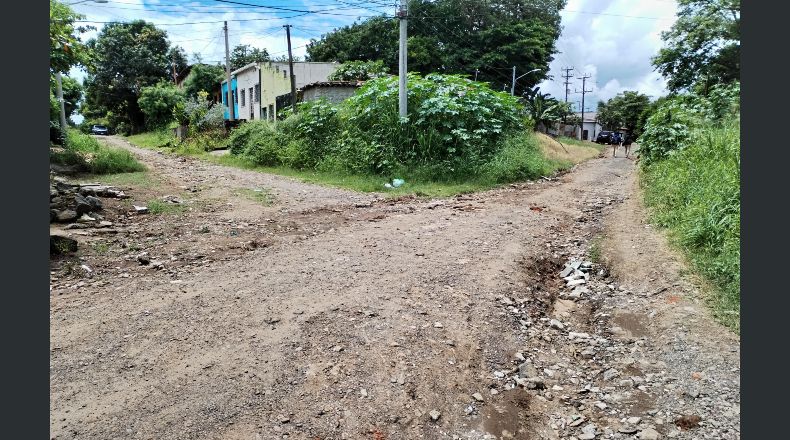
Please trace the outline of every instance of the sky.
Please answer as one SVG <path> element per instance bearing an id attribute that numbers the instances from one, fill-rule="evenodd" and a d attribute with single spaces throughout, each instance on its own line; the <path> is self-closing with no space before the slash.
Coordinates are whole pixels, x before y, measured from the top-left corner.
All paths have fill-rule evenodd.
<path id="1" fill-rule="evenodd" d="M 291 24 L 293 55 L 302 57 L 306 54 L 305 45 L 313 38 L 317 38 L 335 28 L 382 13 L 395 14 L 395 0 L 230 0 L 224 1 L 208 0 L 190 1 L 168 0 L 109 0 L 105 3 L 78 1 L 68 1 L 76 11 L 86 16 L 84 25 L 93 25 L 98 29 L 82 35 L 83 40 L 94 37 L 106 22 L 144 19 L 167 31 L 171 44 L 182 46 L 188 55 L 199 52 L 203 61 L 212 64 L 224 60 L 223 21 L 228 20 L 230 49 L 241 43 L 267 49 L 273 57 L 287 54 L 284 24 Z M 595 110 L 597 100 L 606 100 L 625 90 L 637 90 L 650 96 L 654 99 L 667 93 L 665 80 L 653 70 L 650 59 L 661 47 L 660 32 L 670 28 L 675 19 L 676 4 L 674 0 L 569 0 L 565 10 L 561 11 L 563 30 L 557 43 L 558 53 L 550 66 L 552 79 L 540 83 L 541 90 L 561 99 L 565 96 L 562 67 L 574 67 L 568 102 L 581 101 L 581 95 L 582 81 L 576 77 L 589 74 L 586 89 L 593 92 L 585 94 L 585 107 Z M 73 68 L 69 75 L 81 80 L 86 73 Z M 307 15 L 301 11 L 313 11 Z"/>

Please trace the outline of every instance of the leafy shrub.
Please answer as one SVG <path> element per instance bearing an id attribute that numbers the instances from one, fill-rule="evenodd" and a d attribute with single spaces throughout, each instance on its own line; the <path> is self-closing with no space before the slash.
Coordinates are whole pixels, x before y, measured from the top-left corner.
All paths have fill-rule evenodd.
<path id="1" fill-rule="evenodd" d="M 526 131 L 506 138 L 501 149 L 493 156 L 491 160 L 482 167 L 481 173 L 483 177 L 497 183 L 502 183 L 535 179 L 551 173 L 555 167 L 543 155 L 534 136 Z"/>
<path id="2" fill-rule="evenodd" d="M 163 127 L 173 121 L 173 110 L 179 103 L 184 101 L 184 95 L 182 90 L 171 84 L 167 83 L 161 83 L 154 86 L 143 87 L 140 94 L 138 101 L 139 106 L 145 117 L 146 126 L 153 129 Z"/>
<path id="3" fill-rule="evenodd" d="M 388 69 L 380 59 L 375 61 L 351 61 L 342 63 L 328 78 L 331 81 L 364 81 L 386 75 Z"/>

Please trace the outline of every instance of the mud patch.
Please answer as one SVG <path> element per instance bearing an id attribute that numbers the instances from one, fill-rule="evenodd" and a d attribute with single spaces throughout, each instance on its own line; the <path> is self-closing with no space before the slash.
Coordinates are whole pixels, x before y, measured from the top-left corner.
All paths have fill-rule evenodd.
<path id="1" fill-rule="evenodd" d="M 550 315 L 553 311 L 555 301 L 563 285 L 562 280 L 558 277 L 558 273 L 562 270 L 563 265 L 563 261 L 557 257 L 545 255 L 541 255 L 533 258 L 523 259 L 520 263 L 524 283 L 531 305 L 529 308 L 529 315 L 534 318 L 542 316 Z"/>
<path id="2" fill-rule="evenodd" d="M 617 326 L 629 333 L 633 337 L 640 338 L 648 335 L 646 317 L 632 313 L 619 313 L 613 317 L 612 322 Z"/>
<path id="3" fill-rule="evenodd" d="M 529 419 L 530 395 L 521 390 L 516 389 L 502 393 L 502 398 L 486 406 L 482 414 L 483 422 L 483 428 L 487 433 L 495 435 L 499 438 L 506 439 L 526 439 L 530 438 L 529 431 Z"/>

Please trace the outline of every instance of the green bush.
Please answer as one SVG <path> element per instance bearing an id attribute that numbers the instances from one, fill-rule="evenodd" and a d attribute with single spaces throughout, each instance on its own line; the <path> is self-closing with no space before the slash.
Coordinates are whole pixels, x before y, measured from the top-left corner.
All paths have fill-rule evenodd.
<path id="1" fill-rule="evenodd" d="M 185 97 L 183 91 L 174 85 L 169 83 L 161 83 L 154 86 L 143 87 L 140 94 L 138 101 L 139 106 L 145 117 L 145 124 L 150 129 L 155 129 L 164 127 L 174 120 L 174 108 L 184 101 Z"/>
<path id="2" fill-rule="evenodd" d="M 704 126 L 691 129 L 685 148 L 678 150 L 665 159 L 653 162 L 645 167 L 642 179 L 646 197 L 656 223 L 670 229 L 673 239 L 687 254 L 696 267 L 716 285 L 719 294 L 714 298 L 715 310 L 730 313 L 722 315 L 728 322 L 736 326 L 740 308 L 740 138 L 739 117 L 719 123 L 710 121 Z"/>
<path id="3" fill-rule="evenodd" d="M 484 178 L 497 183 L 502 183 L 535 179 L 551 173 L 556 167 L 547 159 L 543 155 L 536 139 L 531 133 L 523 132 L 507 138 L 501 150 L 496 153 L 489 162 L 482 167 L 481 173 Z"/>
<path id="4" fill-rule="evenodd" d="M 350 61 L 342 63 L 328 78 L 331 81 L 364 81 L 386 75 L 388 69 L 380 59 L 375 61 Z"/>

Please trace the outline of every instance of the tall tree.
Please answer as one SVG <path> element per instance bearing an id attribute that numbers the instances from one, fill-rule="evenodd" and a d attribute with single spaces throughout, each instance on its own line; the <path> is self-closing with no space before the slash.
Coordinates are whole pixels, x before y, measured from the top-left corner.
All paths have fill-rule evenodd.
<path id="1" fill-rule="evenodd" d="M 195 64 L 192 68 L 183 85 L 185 95 L 189 98 L 196 96 L 201 91 L 210 92 L 221 83 L 224 77 L 224 69 L 220 66 L 201 64 Z"/>
<path id="2" fill-rule="evenodd" d="M 119 127 L 120 131 L 136 132 L 143 128 L 144 119 L 138 103 L 138 98 L 143 87 L 155 85 L 162 80 L 172 80 L 170 62 L 168 58 L 169 44 L 165 32 L 142 20 L 127 23 L 112 23 L 105 26 L 95 40 L 88 42 L 95 52 L 95 67 L 89 70 L 89 76 L 86 81 L 86 99 L 88 107 L 95 116 L 106 116 L 101 113 L 111 113 L 117 124 L 127 124 Z"/>
<path id="3" fill-rule="evenodd" d="M 66 73 L 74 66 L 88 67 L 90 63 L 90 50 L 80 39 L 79 34 L 86 32 L 92 27 L 75 27 L 74 22 L 85 17 L 73 11 L 69 6 L 54 0 L 50 0 L 50 21 L 49 25 L 50 43 L 50 69 L 51 73 L 59 72 Z"/>
<path id="4" fill-rule="evenodd" d="M 542 70 L 523 78 L 517 83 L 516 92 L 520 95 L 545 78 L 556 50 L 555 43 L 561 31 L 559 11 L 565 6 L 567 0 L 492 0 L 484 2 L 477 0 L 410 0 L 409 5 L 409 70 L 422 73 L 437 72 L 466 74 L 472 76 L 479 70 L 478 80 L 510 85 L 512 75 L 512 66 L 516 67 L 517 75 L 536 69 Z M 375 17 L 362 22 L 338 29 L 325 35 L 319 40 L 312 39 L 306 50 L 311 61 L 383 61 L 390 71 L 396 72 L 398 68 L 398 21 L 385 17 Z"/>
<path id="5" fill-rule="evenodd" d="M 261 49 L 255 48 L 249 45 L 238 45 L 231 50 L 230 59 L 231 70 L 236 70 L 250 63 L 267 61 L 270 59 L 268 51 L 265 48 Z"/>
<path id="6" fill-rule="evenodd" d="M 624 128 L 635 137 L 639 136 L 643 130 L 646 119 L 650 109 L 650 101 L 648 96 L 635 91 L 625 91 L 610 99 L 607 102 L 599 101 L 597 115 L 599 121 L 604 128 L 608 130 L 616 130 L 620 128 Z"/>
<path id="7" fill-rule="evenodd" d="M 668 80 L 668 88 L 673 91 L 685 90 L 695 85 L 699 85 L 704 95 L 713 84 L 728 83 L 740 80 L 740 0 L 678 0 L 678 19 L 668 32 L 661 33 L 665 46 L 652 61 L 657 70 Z"/>

